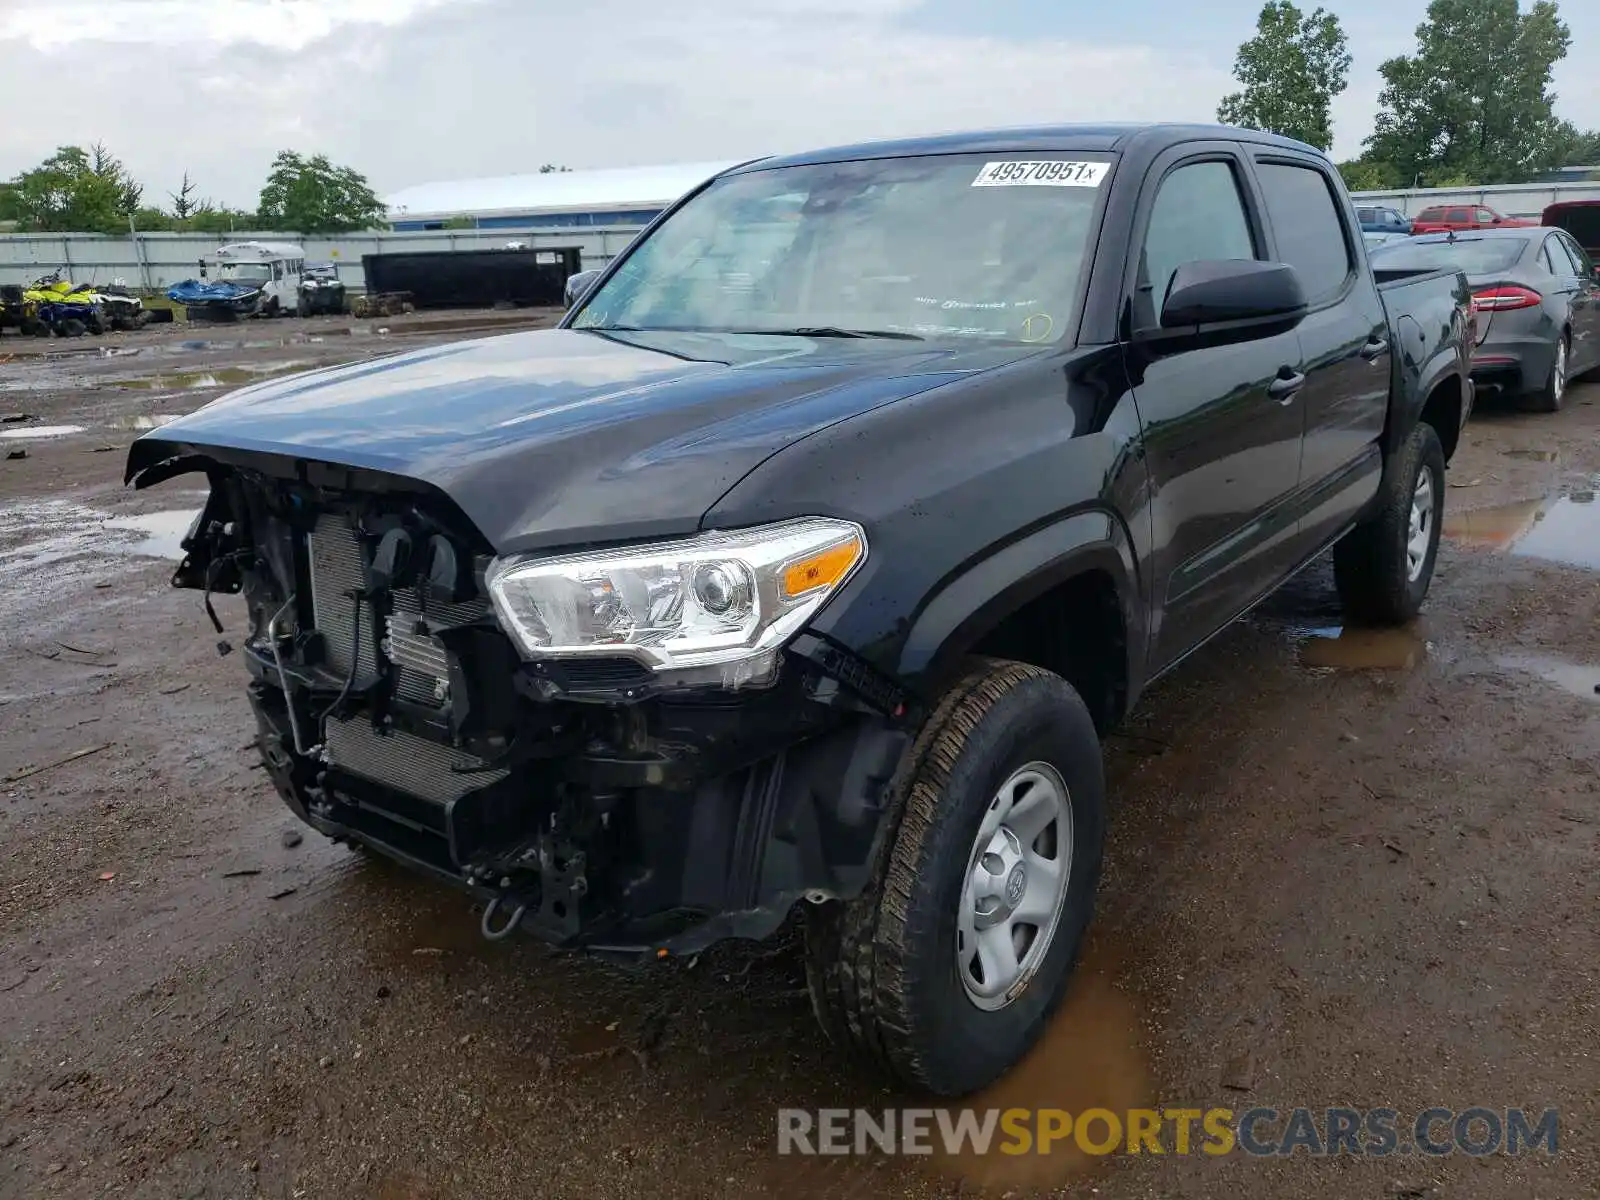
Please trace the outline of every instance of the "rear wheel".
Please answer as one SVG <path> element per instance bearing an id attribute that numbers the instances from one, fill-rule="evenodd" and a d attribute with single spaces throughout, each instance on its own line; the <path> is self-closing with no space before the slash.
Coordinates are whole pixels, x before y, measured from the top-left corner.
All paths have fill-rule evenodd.
<path id="1" fill-rule="evenodd" d="M 1441 530 L 1445 479 L 1444 455 L 1435 429 L 1421 422 L 1414 427 L 1385 477 L 1380 506 L 1376 513 L 1347 534 L 1334 548 L 1335 581 L 1346 613 L 1352 620 L 1369 625 L 1401 625 L 1415 618 L 1431 585 Z"/>
<path id="2" fill-rule="evenodd" d="M 1063 679 L 1030 665 L 985 659 L 945 695 L 903 761 L 889 800 L 899 822 L 873 884 L 857 899 L 821 905 L 807 911 L 807 976 L 816 1016 L 832 1042 L 867 1056 L 902 1083 L 943 1096 L 965 1095 L 992 1081 L 1027 1053 L 1062 997 L 1092 910 L 1104 840 L 1104 785 L 1100 745 L 1090 715 L 1076 692 Z"/>
<path id="3" fill-rule="evenodd" d="M 1548 413 L 1559 411 L 1564 397 L 1569 377 L 1570 353 L 1570 334 L 1564 331 L 1556 343 L 1555 355 L 1550 374 L 1544 386 L 1524 398 L 1523 407 L 1529 411 Z"/>

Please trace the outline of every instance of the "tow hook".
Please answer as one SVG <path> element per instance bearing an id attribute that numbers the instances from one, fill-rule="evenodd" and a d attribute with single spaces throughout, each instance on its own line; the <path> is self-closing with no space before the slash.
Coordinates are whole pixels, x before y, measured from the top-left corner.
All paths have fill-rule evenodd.
<path id="1" fill-rule="evenodd" d="M 511 934 L 517 927 L 525 914 L 526 906 L 519 903 L 511 912 L 509 916 L 498 929 L 494 928 L 493 921 L 501 906 L 501 898 L 496 897 L 490 900 L 483 914 L 481 925 L 481 932 L 485 939 L 492 941 L 502 940 Z"/>

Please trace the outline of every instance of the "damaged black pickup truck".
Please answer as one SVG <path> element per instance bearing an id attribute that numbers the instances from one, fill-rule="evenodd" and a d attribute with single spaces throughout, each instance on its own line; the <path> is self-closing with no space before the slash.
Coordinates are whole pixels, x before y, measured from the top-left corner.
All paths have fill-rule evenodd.
<path id="1" fill-rule="evenodd" d="M 1148 684 L 1328 548 L 1353 619 L 1403 623 L 1424 602 L 1438 545 L 1445 468 L 1471 407 L 1469 293 L 1458 273 L 1375 281 L 1347 195 L 1326 157 L 1301 144 L 1229 128 L 1163 127 L 1016 130 L 862 146 L 754 162 L 724 173 L 675 204 L 587 287 L 559 327 L 426 349 L 247 387 L 137 440 L 126 470 L 139 487 L 204 471 L 211 496 L 186 540 L 176 586 L 243 597 L 249 628 L 239 639 L 267 770 L 286 803 L 311 827 L 457 884 L 480 897 L 491 937 L 517 927 L 560 944 L 651 962 L 730 938 L 764 938 L 801 908 L 815 1009 L 827 1032 L 917 1088 L 954 1096 L 989 1082 L 1026 1051 L 1063 992 L 1093 907 L 1106 817 L 1100 741 Z"/>

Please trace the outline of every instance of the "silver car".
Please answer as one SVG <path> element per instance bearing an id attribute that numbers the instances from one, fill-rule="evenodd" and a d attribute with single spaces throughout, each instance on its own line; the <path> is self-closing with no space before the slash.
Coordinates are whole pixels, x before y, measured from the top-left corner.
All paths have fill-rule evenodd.
<path id="1" fill-rule="evenodd" d="M 1438 268 L 1464 271 L 1473 290 L 1478 339 L 1473 358 L 1472 377 L 1481 390 L 1510 392 L 1530 411 L 1558 411 L 1570 380 L 1600 366 L 1600 282 L 1594 262 L 1565 231 L 1546 227 L 1522 227 L 1430 234 L 1369 248 L 1375 271 L 1412 271 Z"/>

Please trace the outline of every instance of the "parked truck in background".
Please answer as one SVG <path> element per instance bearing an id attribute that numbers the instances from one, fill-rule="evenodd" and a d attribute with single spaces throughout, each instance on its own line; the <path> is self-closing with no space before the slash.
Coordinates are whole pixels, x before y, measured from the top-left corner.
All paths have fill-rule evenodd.
<path id="1" fill-rule="evenodd" d="M 1513 228 L 1535 226 L 1537 222 L 1506 216 L 1481 205 L 1456 205 L 1426 207 L 1411 222 L 1411 234 L 1463 231 L 1495 227 Z"/>
<path id="2" fill-rule="evenodd" d="M 267 775 L 308 825 L 471 891 L 491 937 L 520 926 L 550 941 L 647 965 L 731 938 L 766 938 L 802 910 L 811 996 L 826 1034 L 907 1084 L 942 1096 L 971 1093 L 1018 1061 L 1062 997 L 1093 907 L 1107 815 L 1100 743 L 1148 686 L 1331 546 L 1337 587 L 1352 621 L 1400 624 L 1418 613 L 1434 571 L 1448 464 L 1472 404 L 1467 281 L 1448 269 L 1375 282 L 1348 195 L 1327 157 L 1302 143 L 1232 128 L 1087 126 L 967 134 L 856 146 L 753 162 L 723 173 L 681 200 L 583 290 L 559 328 L 436 347 L 252 386 L 139 438 L 126 467 L 139 488 L 202 471 L 211 495 L 186 539 L 175 586 L 244 596 L 242 654 Z"/>

